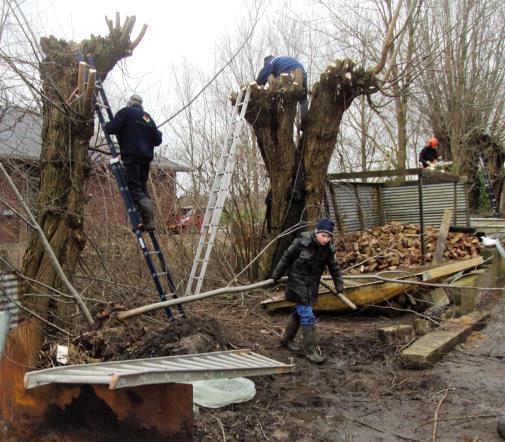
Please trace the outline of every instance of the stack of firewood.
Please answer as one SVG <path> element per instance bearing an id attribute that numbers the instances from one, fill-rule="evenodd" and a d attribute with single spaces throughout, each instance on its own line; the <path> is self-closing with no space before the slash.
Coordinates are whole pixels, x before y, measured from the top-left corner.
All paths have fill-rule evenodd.
<path id="1" fill-rule="evenodd" d="M 392 222 L 382 226 L 334 238 L 337 249 L 336 258 L 342 269 L 347 269 L 347 273 L 355 274 L 414 267 L 422 264 L 420 230 L 418 225 Z M 472 235 L 463 233 L 448 233 L 446 244 L 443 256 L 445 260 L 462 260 L 477 257 L 480 253 L 480 243 L 478 238 Z M 425 262 L 431 262 L 436 248 L 438 229 L 428 226 L 425 230 Z"/>

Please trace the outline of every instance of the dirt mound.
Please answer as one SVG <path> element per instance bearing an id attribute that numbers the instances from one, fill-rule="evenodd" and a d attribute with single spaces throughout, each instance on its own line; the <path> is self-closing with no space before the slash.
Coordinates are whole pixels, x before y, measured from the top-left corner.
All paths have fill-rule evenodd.
<path id="1" fill-rule="evenodd" d="M 210 318 L 189 318 L 175 321 L 162 326 L 147 326 L 141 323 L 125 323 L 118 326 L 106 328 L 83 335 L 75 343 L 74 347 L 79 349 L 80 360 L 71 360 L 70 363 L 98 362 L 102 361 L 135 359 L 209 352 L 227 350 L 229 340 L 225 336 L 217 320 Z M 45 366 L 54 365 L 53 357 L 46 357 L 50 362 L 41 364 Z"/>

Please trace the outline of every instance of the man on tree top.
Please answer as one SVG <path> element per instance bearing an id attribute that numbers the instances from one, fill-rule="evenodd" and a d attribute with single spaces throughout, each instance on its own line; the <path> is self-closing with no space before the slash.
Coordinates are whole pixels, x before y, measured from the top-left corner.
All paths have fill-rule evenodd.
<path id="1" fill-rule="evenodd" d="M 137 206 L 142 217 L 142 230 L 155 230 L 154 217 L 154 202 L 150 199 L 147 189 L 147 184 L 150 168 L 150 164 L 154 155 L 154 147 L 160 145 L 162 141 L 162 134 L 157 128 L 153 118 L 142 108 L 142 98 L 134 93 L 127 102 L 127 106 L 118 111 L 112 120 L 105 125 L 105 132 L 116 135 L 119 144 L 121 157 L 125 170 L 126 181 L 134 202 Z"/>
<path id="2" fill-rule="evenodd" d="M 277 56 L 269 55 L 264 58 L 264 65 L 257 77 L 256 82 L 259 85 L 263 86 L 268 83 L 273 84 L 275 79 L 277 79 L 284 73 L 293 75 L 293 85 L 299 89 L 302 95 L 298 101 L 300 108 L 300 130 L 303 132 L 308 111 L 308 102 L 307 95 L 308 91 L 307 82 L 307 75 L 303 66 L 299 61 L 292 57 L 284 56 Z"/>

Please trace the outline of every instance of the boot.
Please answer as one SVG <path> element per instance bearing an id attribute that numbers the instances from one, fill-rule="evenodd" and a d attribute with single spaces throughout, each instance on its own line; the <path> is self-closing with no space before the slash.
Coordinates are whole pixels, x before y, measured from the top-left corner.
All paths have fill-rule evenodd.
<path id="1" fill-rule="evenodd" d="M 324 362 L 325 358 L 318 353 L 317 348 L 317 337 L 315 329 L 315 326 L 302 326 L 302 332 L 305 354 L 306 358 L 311 362 L 316 364 L 320 364 Z"/>
<path id="2" fill-rule="evenodd" d="M 154 205 L 153 201 L 149 198 L 145 197 L 145 198 L 140 199 L 137 203 L 142 219 L 143 223 L 142 230 L 151 231 L 155 230 L 154 217 Z"/>
<path id="3" fill-rule="evenodd" d="M 300 348 L 293 340 L 297 333 L 299 328 L 299 319 L 297 315 L 291 314 L 288 319 L 283 335 L 280 342 L 281 347 L 286 348 L 294 352 L 300 351 Z"/>

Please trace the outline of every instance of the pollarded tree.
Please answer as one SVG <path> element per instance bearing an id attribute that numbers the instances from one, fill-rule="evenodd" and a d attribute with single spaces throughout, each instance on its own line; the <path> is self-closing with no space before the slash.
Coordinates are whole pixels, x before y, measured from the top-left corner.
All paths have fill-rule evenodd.
<path id="1" fill-rule="evenodd" d="M 384 69 L 392 54 L 389 47 L 403 35 L 406 26 L 397 26 L 398 18 L 402 9 L 402 1 L 398 1 L 385 32 L 381 55 L 376 66 L 369 68 L 356 65 L 351 59 L 336 60 L 327 67 L 313 86 L 311 92 L 311 101 L 304 133 L 299 137 L 294 137 L 293 131 L 299 93 L 289 80 L 278 82 L 270 87 L 264 88 L 254 84 L 251 87 L 251 97 L 246 115 L 246 119 L 254 131 L 261 154 L 269 176 L 272 195 L 272 238 L 303 220 L 313 221 L 320 213 L 320 208 L 329 162 L 334 151 L 342 117 L 355 98 L 362 95 L 369 96 L 384 87 L 384 82 L 377 77 Z M 270 270 L 282 253 L 292 240 L 292 236 L 283 236 L 270 256 Z M 416 2 L 411 2 L 411 7 L 406 16 L 408 21 L 416 7 Z M 395 35 L 395 29 L 400 30 Z"/>
<path id="2" fill-rule="evenodd" d="M 132 42 L 130 38 L 136 17 L 127 17 L 122 26 L 117 13 L 115 26 L 108 19 L 109 35 L 105 37 L 94 36 L 79 43 L 69 42 L 51 36 L 40 40 L 40 45 L 43 55 L 39 67 L 42 84 L 43 119 L 42 146 L 40 161 L 40 188 L 37 205 L 37 218 L 67 276 L 71 278 L 75 272 L 79 256 L 85 245 L 83 230 L 84 209 L 86 202 L 85 191 L 91 168 L 88 147 L 94 130 L 93 109 L 90 96 L 78 96 L 82 89 L 75 91 L 78 84 L 78 72 L 77 51 L 93 56 L 98 75 L 104 80 L 118 61 L 130 55 L 142 38 L 146 29 L 145 25 L 137 38 Z M 61 282 L 48 257 L 39 236 L 33 231 L 24 257 L 23 272 L 28 277 L 55 288 L 61 287 Z M 24 299 L 24 305 L 44 319 L 50 314 L 56 317 L 61 316 L 61 306 L 52 306 L 49 296 Z"/>

